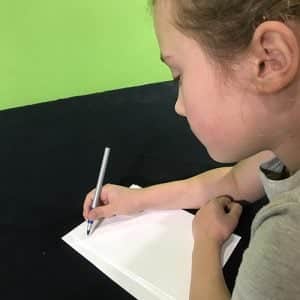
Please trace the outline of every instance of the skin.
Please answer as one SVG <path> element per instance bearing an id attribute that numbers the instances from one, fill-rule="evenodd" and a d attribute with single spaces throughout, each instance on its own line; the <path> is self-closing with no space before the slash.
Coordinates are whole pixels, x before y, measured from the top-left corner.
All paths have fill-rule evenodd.
<path id="1" fill-rule="evenodd" d="M 291 174 L 299 170 L 300 164 L 299 148 L 300 144 L 300 118 L 299 35 L 300 26 L 296 23 L 285 24 L 280 22 L 268 21 L 257 27 L 247 53 L 243 53 L 233 65 L 233 70 L 229 75 L 215 64 L 202 49 L 201 45 L 189 36 L 177 30 L 172 24 L 172 0 L 157 1 L 154 10 L 154 21 L 156 33 L 164 62 L 169 66 L 174 77 L 180 76 L 180 87 L 175 109 L 178 114 L 185 116 L 194 134 L 206 147 L 211 157 L 220 162 L 239 161 L 264 150 L 271 150 L 287 167 Z M 230 299 L 230 294 L 225 283 L 220 262 L 220 250 L 224 242 L 234 230 L 241 213 L 241 207 L 224 196 L 210 200 L 197 214 L 193 222 L 194 246 L 190 299 Z M 225 213 L 225 207 L 230 212 Z"/>

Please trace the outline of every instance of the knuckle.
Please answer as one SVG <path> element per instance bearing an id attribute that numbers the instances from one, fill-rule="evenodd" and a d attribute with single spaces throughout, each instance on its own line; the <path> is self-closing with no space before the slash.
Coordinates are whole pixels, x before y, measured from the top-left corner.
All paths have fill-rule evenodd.
<path id="1" fill-rule="evenodd" d="M 101 215 L 100 215 L 99 211 L 95 210 L 90 213 L 90 217 L 94 219 L 98 219 Z"/>
<path id="2" fill-rule="evenodd" d="M 108 191 L 112 189 L 114 185 L 109 183 L 108 183 L 104 185 L 103 190 L 104 188 L 107 192 Z"/>

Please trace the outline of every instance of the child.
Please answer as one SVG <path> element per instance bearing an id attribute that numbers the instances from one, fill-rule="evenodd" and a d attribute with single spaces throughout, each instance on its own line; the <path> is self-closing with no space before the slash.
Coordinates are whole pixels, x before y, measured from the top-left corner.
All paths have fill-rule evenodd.
<path id="1" fill-rule="evenodd" d="M 157 0 L 153 2 L 155 28 L 163 60 L 170 68 L 179 85 L 179 94 L 175 109 L 177 113 L 186 117 L 194 134 L 206 147 L 211 157 L 220 162 L 241 161 L 233 167 L 215 169 L 189 179 L 158 185 L 139 190 L 134 190 L 114 185 L 106 185 L 102 191 L 101 198 L 106 205 L 89 211 L 93 191 L 87 195 L 84 205 L 84 217 L 92 219 L 120 214 L 127 214 L 146 209 L 200 208 L 193 222 L 194 243 L 190 299 L 206 299 L 210 300 L 227 299 L 283 300 L 300 298 L 300 187 L 300 0 Z M 232 296 L 229 292 L 224 281 L 220 259 L 220 249 L 237 224 L 241 211 L 241 206 L 230 199 L 242 199 L 252 202 L 263 196 L 265 191 L 271 202 L 259 212 L 253 221 L 250 244 L 243 257 Z"/>

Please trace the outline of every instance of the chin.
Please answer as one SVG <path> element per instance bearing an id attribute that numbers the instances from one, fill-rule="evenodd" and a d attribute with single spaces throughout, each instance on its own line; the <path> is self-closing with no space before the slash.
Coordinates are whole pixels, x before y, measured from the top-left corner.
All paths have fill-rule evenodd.
<path id="1" fill-rule="evenodd" d="M 194 131 L 193 133 L 206 149 L 209 155 L 214 161 L 225 164 L 232 164 L 240 161 L 243 159 L 247 158 L 249 156 L 242 155 L 246 153 L 242 153 L 240 148 L 236 149 L 237 143 L 235 145 L 229 144 L 223 141 L 209 140 L 204 140 L 203 137 L 201 139 Z"/>
<path id="2" fill-rule="evenodd" d="M 209 156 L 215 161 L 221 163 L 227 163 L 231 164 L 232 163 L 236 163 L 236 162 L 241 160 L 241 158 L 231 154 L 226 153 L 226 151 L 211 151 L 208 149 L 207 149 Z"/>

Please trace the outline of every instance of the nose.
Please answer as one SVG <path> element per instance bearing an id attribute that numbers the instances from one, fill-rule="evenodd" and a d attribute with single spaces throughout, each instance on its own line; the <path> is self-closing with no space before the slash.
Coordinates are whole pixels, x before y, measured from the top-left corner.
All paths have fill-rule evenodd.
<path id="1" fill-rule="evenodd" d="M 176 102 L 175 106 L 175 110 L 177 114 L 184 117 L 185 115 L 185 110 L 182 99 L 181 98 L 180 93 L 179 95 Z"/>

